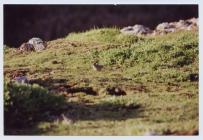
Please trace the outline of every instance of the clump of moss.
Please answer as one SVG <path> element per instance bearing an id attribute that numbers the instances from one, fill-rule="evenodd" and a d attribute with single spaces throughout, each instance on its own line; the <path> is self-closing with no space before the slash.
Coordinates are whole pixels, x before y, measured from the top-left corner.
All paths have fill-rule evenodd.
<path id="1" fill-rule="evenodd" d="M 23 127 L 27 127 L 34 124 L 37 121 L 41 121 L 47 119 L 48 116 L 52 114 L 58 114 L 63 110 L 65 103 L 65 98 L 62 96 L 58 96 L 54 94 L 49 93 L 48 90 L 36 84 L 32 85 L 25 84 L 11 83 L 5 83 L 4 86 L 4 107 L 5 127 L 8 128 Z"/>

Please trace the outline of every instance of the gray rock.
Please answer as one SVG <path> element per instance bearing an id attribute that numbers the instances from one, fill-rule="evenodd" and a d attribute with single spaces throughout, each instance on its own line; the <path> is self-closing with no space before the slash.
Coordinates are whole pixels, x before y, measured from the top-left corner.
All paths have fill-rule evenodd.
<path id="1" fill-rule="evenodd" d="M 191 25 L 190 25 L 185 29 L 190 31 L 191 30 L 197 29 L 197 26 Z"/>
<path id="2" fill-rule="evenodd" d="M 33 45 L 35 50 L 35 51 L 39 52 L 45 49 L 46 48 L 46 44 L 42 39 L 34 37 L 35 38 L 30 39 L 28 42 L 28 43 Z"/>
<path id="3" fill-rule="evenodd" d="M 126 28 L 125 26 L 122 30 L 121 28 L 121 31 L 133 31 L 133 26 L 128 26 Z"/>
<path id="4" fill-rule="evenodd" d="M 171 32 L 175 32 L 175 28 L 174 24 L 172 24 L 167 22 L 163 22 L 165 23 L 158 24 L 156 28 L 157 31 L 159 31 L 167 33 Z"/>
<path id="5" fill-rule="evenodd" d="M 19 51 L 22 52 L 27 52 L 34 51 L 34 46 L 32 44 L 28 43 L 24 43 L 19 47 Z"/>
<path id="6" fill-rule="evenodd" d="M 192 19 L 188 19 L 187 21 L 194 25 L 199 26 L 198 18 L 190 18 Z"/>
<path id="7" fill-rule="evenodd" d="M 170 23 L 166 22 L 162 23 L 157 26 L 155 31 L 154 31 L 156 36 L 156 34 L 163 34 L 177 31 L 184 30 L 191 30 L 198 29 L 198 19 L 196 18 L 190 18 L 192 19 L 184 20 L 180 20 L 177 22 L 172 22 Z"/>
<path id="8" fill-rule="evenodd" d="M 190 18 L 192 19 L 188 19 L 187 22 L 191 23 L 190 24 L 187 28 L 187 30 L 198 30 L 199 23 L 198 22 L 198 18 Z"/>
<path id="9" fill-rule="evenodd" d="M 190 23 L 184 20 L 178 20 L 180 21 L 175 23 L 176 30 L 187 30 L 187 29 L 190 25 Z"/>
<path id="10" fill-rule="evenodd" d="M 150 34 L 152 32 L 149 28 L 142 25 L 134 25 L 133 28 L 135 32 L 139 35 L 143 35 Z"/>
<path id="11" fill-rule="evenodd" d="M 125 27 L 119 31 L 124 34 L 140 36 L 145 35 L 149 35 L 153 36 L 158 35 L 163 35 L 169 33 L 178 31 L 183 30 L 198 30 L 198 24 L 199 26 L 198 19 L 199 18 L 190 18 L 192 19 L 184 20 L 180 20 L 177 22 L 169 22 L 171 23 L 165 22 L 161 23 L 157 25 L 156 29 L 154 30 L 153 31 L 146 27 L 142 25 L 137 25 Z"/>
<path id="12" fill-rule="evenodd" d="M 121 29 L 121 33 L 126 34 L 139 36 L 144 35 L 150 34 L 152 32 L 149 28 L 142 25 L 136 25 L 132 26 L 124 27 L 125 28 Z"/>

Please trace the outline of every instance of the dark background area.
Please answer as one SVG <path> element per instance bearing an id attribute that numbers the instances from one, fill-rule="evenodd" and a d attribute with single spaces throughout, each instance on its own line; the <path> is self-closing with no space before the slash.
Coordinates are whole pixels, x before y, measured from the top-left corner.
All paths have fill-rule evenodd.
<path id="1" fill-rule="evenodd" d="M 198 17 L 198 5 L 116 5 L 118 6 L 110 5 L 4 5 L 4 44 L 8 45 L 12 47 L 18 47 L 21 43 L 26 42 L 33 37 L 39 37 L 45 40 L 50 40 L 66 36 L 69 32 L 79 32 L 87 30 L 93 27 L 113 27 L 115 26 L 120 28 L 131 25 L 138 24 L 142 24 L 151 28 L 152 29 L 156 27 L 156 25 L 162 22 L 167 22 L 176 21 L 180 19 L 186 19 L 194 17 Z"/>

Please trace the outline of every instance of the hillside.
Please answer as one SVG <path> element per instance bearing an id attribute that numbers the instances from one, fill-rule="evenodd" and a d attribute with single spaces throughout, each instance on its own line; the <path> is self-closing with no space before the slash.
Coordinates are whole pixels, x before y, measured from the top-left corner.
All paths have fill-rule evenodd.
<path id="1" fill-rule="evenodd" d="M 66 135 L 194 135 L 198 134 L 198 102 L 199 98 L 198 91 L 199 64 L 198 59 L 198 33 L 195 31 L 181 31 L 158 36 L 145 36 L 137 37 L 130 35 L 124 35 L 120 33 L 119 29 L 113 28 L 104 28 L 102 29 L 93 29 L 89 31 L 81 33 L 72 33 L 65 37 L 53 41 L 49 41 L 46 50 L 39 52 L 18 53 L 14 48 L 4 48 L 4 78 L 6 93 L 10 93 L 14 92 L 18 93 L 25 89 L 35 90 L 36 84 L 41 89 L 38 91 L 46 90 L 47 94 L 56 95 L 64 99 L 62 107 L 58 106 L 53 108 L 48 107 L 39 113 L 48 115 L 42 119 L 37 119 L 27 127 L 26 124 L 19 127 L 11 124 L 5 129 L 5 134 Z M 14 74 L 22 74 L 27 76 L 30 82 L 29 85 L 9 84 Z M 93 62 L 103 66 L 100 71 L 95 71 L 92 67 Z M 121 96 L 109 89 L 116 88 L 126 93 Z M 33 100 L 26 96 L 26 93 L 22 93 L 17 96 L 25 95 L 26 99 Z M 26 102 L 25 106 L 28 107 L 32 103 Z M 17 120 L 24 122 L 27 118 Z M 10 118 L 12 116 L 6 117 L 7 122 Z M 18 103 L 24 103 L 23 100 Z"/>

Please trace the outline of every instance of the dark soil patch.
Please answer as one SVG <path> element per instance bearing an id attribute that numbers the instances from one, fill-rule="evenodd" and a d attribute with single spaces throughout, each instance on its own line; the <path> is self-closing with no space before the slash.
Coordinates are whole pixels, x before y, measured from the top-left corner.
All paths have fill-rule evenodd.
<path id="1" fill-rule="evenodd" d="M 194 129 L 190 131 L 176 131 L 166 130 L 163 135 L 185 135 L 183 136 L 188 135 L 199 135 L 199 130 L 195 129 Z"/>

